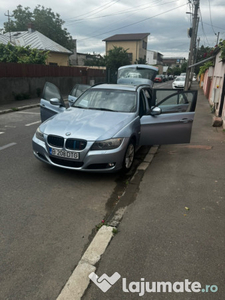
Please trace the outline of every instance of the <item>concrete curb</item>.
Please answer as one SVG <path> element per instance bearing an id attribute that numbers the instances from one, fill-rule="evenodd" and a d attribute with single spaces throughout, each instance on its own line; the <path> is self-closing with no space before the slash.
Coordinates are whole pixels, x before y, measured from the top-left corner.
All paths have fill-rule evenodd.
<path id="1" fill-rule="evenodd" d="M 103 225 L 99 230 L 95 236 L 91 243 L 83 255 L 76 268 L 75 269 L 59 295 L 56 300 L 80 300 L 84 294 L 90 282 L 89 275 L 97 270 L 95 266 L 102 256 L 114 235 L 113 236 L 113 231 L 119 224 L 127 208 L 127 207 L 118 209 L 110 223 L 109 222 L 110 226 Z M 137 171 L 132 178 L 133 181 L 138 171 L 146 170 L 152 161 L 154 157 L 158 150 L 158 146 L 153 146 L 150 150 L 146 156 L 144 160 L 137 169 Z"/>
<path id="2" fill-rule="evenodd" d="M 103 225 L 99 230 L 92 241 L 88 248 L 82 257 L 80 261 L 70 277 L 66 284 L 57 298 L 57 300 L 80 300 L 88 286 L 90 281 L 89 274 L 96 270 L 95 264 L 100 260 L 101 256 L 105 251 L 113 236 L 113 231 L 114 227 L 107 226 Z"/>
<path id="3" fill-rule="evenodd" d="M 39 107 L 40 105 L 39 103 L 37 104 L 26 105 L 24 106 L 12 108 L 1 110 L 0 109 L 0 114 L 2 114 L 14 112 L 28 109 L 36 107 Z"/>

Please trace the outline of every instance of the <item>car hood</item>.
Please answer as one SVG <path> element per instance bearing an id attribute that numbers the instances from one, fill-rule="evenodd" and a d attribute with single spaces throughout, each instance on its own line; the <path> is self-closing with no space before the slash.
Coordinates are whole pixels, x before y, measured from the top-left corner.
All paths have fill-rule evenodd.
<path id="1" fill-rule="evenodd" d="M 57 115 L 43 123 L 40 127 L 41 131 L 47 134 L 57 135 L 65 137 L 70 133 L 69 137 L 75 137 L 78 139 L 83 139 L 91 141 L 108 139 L 112 137 L 119 131 L 132 121 L 135 117 L 135 113 L 120 113 L 104 111 L 75 108 L 70 108 L 61 113 L 57 114 Z"/>

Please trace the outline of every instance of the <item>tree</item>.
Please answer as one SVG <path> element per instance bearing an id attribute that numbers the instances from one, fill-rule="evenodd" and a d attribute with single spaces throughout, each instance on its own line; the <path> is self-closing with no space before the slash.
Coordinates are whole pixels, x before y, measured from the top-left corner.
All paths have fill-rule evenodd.
<path id="1" fill-rule="evenodd" d="M 22 31 L 27 31 L 28 26 L 29 22 L 33 24 L 35 29 L 43 34 L 52 40 L 70 50 L 74 49 L 74 44 L 72 40 L 72 36 L 69 33 L 66 28 L 61 28 L 65 22 L 61 19 L 58 13 L 55 14 L 50 8 L 46 8 L 43 6 L 37 5 L 32 13 L 29 7 L 22 8 L 24 7 L 22 5 L 18 5 L 16 9 L 13 12 L 13 18 L 16 20 L 10 20 L 10 22 L 4 22 L 4 28 L 5 32 Z"/>
<path id="2" fill-rule="evenodd" d="M 31 49 L 29 46 L 25 47 L 18 46 L 14 46 L 9 43 L 5 45 L 1 43 L 0 46 L 0 62 L 12 62 L 16 63 L 35 64 L 45 64 L 48 54 L 48 52 L 44 52 L 36 49 Z"/>
<path id="3" fill-rule="evenodd" d="M 202 45 L 197 51 L 196 62 L 199 62 L 211 56 L 213 52 L 213 47 L 205 47 Z M 194 69 L 196 74 L 198 74 L 200 70 L 200 65 L 199 65 L 194 68 L 196 69 Z"/>
<path id="4" fill-rule="evenodd" d="M 127 52 L 129 50 L 127 49 L 125 50 L 124 48 L 120 47 L 113 46 L 113 49 L 110 49 L 105 57 L 106 67 L 113 70 L 118 70 L 118 68 L 124 65 L 127 65 L 131 63 Z"/>
<path id="5" fill-rule="evenodd" d="M 181 66 L 181 73 L 186 73 L 187 69 L 187 62 L 184 62 Z"/>
<path id="6" fill-rule="evenodd" d="M 172 69 L 173 71 L 173 75 L 180 75 L 181 73 L 181 68 L 177 67 L 176 67 Z"/>
<path id="7" fill-rule="evenodd" d="M 127 49 L 125 50 L 124 48 L 120 47 L 113 46 L 113 49 L 110 49 L 105 57 L 105 63 L 108 70 L 107 71 L 107 81 L 110 83 L 116 83 L 117 81 L 117 72 L 118 68 L 125 65 L 129 65 L 131 63 L 127 52 L 129 50 Z"/>
<path id="8" fill-rule="evenodd" d="M 93 54 L 92 57 L 85 60 L 84 61 L 84 65 L 87 66 L 96 66 L 100 67 L 101 66 L 105 66 L 105 58 L 100 55 L 97 55 Z"/>

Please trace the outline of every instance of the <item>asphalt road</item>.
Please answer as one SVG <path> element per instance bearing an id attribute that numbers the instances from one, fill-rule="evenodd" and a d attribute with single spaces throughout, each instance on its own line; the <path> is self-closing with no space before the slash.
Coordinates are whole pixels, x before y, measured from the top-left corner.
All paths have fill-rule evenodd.
<path id="1" fill-rule="evenodd" d="M 39 161 L 33 156 L 31 143 L 32 137 L 40 123 L 39 108 L 35 108 L 26 110 L 0 115 L 0 154 L 1 166 L 0 223 L 0 272 L 1 290 L 0 299 L 20 300 L 29 299 L 29 300 L 56 299 L 58 295 L 95 233 L 95 226 L 101 222 L 110 213 L 126 187 L 126 182 L 129 177 L 118 174 L 99 174 L 85 173 L 51 167 Z M 137 155 L 135 165 L 139 164 L 142 159 L 147 152 L 148 148 L 141 148 Z"/>
<path id="2" fill-rule="evenodd" d="M 225 167 L 224 153 L 225 135 L 221 127 L 211 127 L 213 114 L 212 115 L 208 101 L 197 84 L 192 89 L 198 88 L 199 92 L 195 118 L 192 132 L 191 143 L 186 145 L 166 145 L 160 146 L 157 153 L 142 179 L 136 199 L 127 209 L 124 214 L 117 233 L 106 250 L 97 266 L 95 273 L 98 277 L 98 286 L 92 281 L 81 300 L 100 300 L 104 299 L 117 300 L 133 299 L 176 300 L 220 300 L 225 299 L 225 287 L 224 283 L 225 271 L 224 247 L 225 243 L 225 224 L 224 219 L 225 203 L 224 199 L 225 189 L 224 183 L 225 179 L 224 171 Z M 182 289 L 175 291 L 158 287 L 158 284 L 174 284 L 178 287 L 182 286 L 185 281 L 200 285 L 202 289 L 193 291 L 186 289 L 184 293 Z M 117 272 L 122 277 L 116 282 L 111 281 L 110 289 L 103 293 L 100 287 L 107 281 L 106 273 L 110 277 Z"/>
<path id="3" fill-rule="evenodd" d="M 123 193 L 129 178 L 118 174 L 92 174 L 77 172 L 51 167 L 35 159 L 33 155 L 31 141 L 36 129 L 40 123 L 39 107 L 26 110 L 0 115 L 0 149 L 1 171 L 0 218 L 0 272 L 1 290 L 0 299 L 20 300 L 29 299 L 35 300 L 48 299 L 55 299 L 69 277 L 72 271 L 95 234 L 95 226 L 111 213 L 115 204 Z M 149 148 L 142 147 L 136 156 L 134 169 L 139 164 L 147 152 Z M 156 84 L 155 87 L 166 88 L 171 87 L 171 81 L 160 84 Z"/>

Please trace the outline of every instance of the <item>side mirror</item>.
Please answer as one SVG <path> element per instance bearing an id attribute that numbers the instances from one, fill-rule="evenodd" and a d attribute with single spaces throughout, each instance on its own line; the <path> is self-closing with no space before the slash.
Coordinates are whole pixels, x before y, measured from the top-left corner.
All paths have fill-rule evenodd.
<path id="1" fill-rule="evenodd" d="M 150 114 L 154 116 L 156 115 L 160 115 L 162 113 L 162 109 L 158 107 L 154 107 L 151 111 Z"/>
<path id="2" fill-rule="evenodd" d="M 54 105 L 59 105 L 60 107 L 61 103 L 60 100 L 57 98 L 51 98 L 50 101 L 51 104 Z"/>

